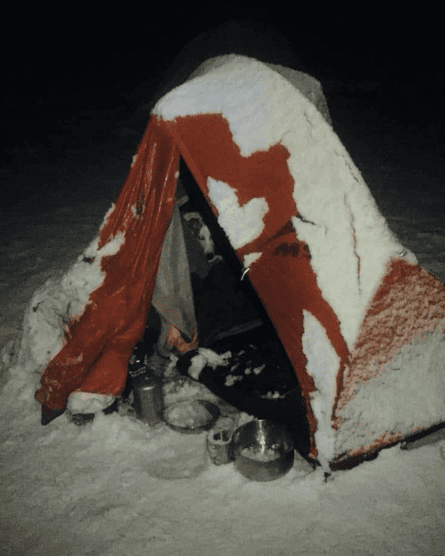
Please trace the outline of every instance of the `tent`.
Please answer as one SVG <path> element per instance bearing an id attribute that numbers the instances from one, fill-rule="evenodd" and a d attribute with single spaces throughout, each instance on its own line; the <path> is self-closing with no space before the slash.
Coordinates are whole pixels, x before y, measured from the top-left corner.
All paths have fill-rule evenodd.
<path id="1" fill-rule="evenodd" d="M 185 245 L 178 216 L 178 173 L 180 158 L 185 162 L 240 262 L 243 276 L 247 276 L 276 330 L 299 381 L 310 431 L 309 456 L 329 468 L 339 468 L 444 421 L 445 287 L 418 265 L 415 257 L 391 232 L 354 163 L 333 130 L 320 84 L 305 74 L 239 55 L 215 57 L 201 65 L 184 84 L 171 91 L 156 103 L 124 186 L 92 243 L 62 278 L 50 282 L 34 296 L 27 317 L 27 340 L 38 328 L 44 341 L 33 358 L 43 372 L 35 398 L 42 404 L 42 422 L 49 422 L 64 411 L 68 399 L 77 392 L 113 397 L 121 394 L 125 384 L 129 358 L 142 335 L 152 302 L 163 315 L 165 342 L 183 352 L 200 345 L 189 290 Z"/>

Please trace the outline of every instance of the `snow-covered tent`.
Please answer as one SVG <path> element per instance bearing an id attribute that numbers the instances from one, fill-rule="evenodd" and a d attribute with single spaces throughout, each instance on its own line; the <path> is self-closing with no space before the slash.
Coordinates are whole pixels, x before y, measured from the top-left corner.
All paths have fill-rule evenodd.
<path id="1" fill-rule="evenodd" d="M 326 466 L 337 467 L 445 421 L 445 384 L 442 364 L 445 359 L 445 287 L 418 265 L 415 257 L 393 236 L 360 174 L 332 128 L 319 83 L 307 75 L 232 54 L 213 59 L 202 65 L 186 82 L 163 97 L 155 106 L 124 186 L 101 226 L 98 236 L 63 278 L 50 282 L 34 296 L 26 318 L 21 350 L 43 370 L 36 398 L 42 404 L 43 415 L 53 417 L 65 409 L 69 396 L 78 391 L 113 396 L 121 394 L 126 380 L 128 361 L 144 329 L 154 294 L 166 309 L 167 335 L 184 350 L 197 345 L 196 326 L 187 299 L 179 307 L 169 306 L 173 281 L 158 276 L 161 256 L 180 256 L 184 251 L 177 229 L 176 192 L 180 157 L 184 160 L 244 268 L 276 330 L 299 380 L 310 429 L 310 456 Z"/>

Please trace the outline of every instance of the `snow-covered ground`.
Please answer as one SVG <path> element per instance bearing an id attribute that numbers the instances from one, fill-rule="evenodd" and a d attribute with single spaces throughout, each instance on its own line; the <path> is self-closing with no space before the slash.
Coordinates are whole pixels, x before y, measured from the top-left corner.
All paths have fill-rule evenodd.
<path id="1" fill-rule="evenodd" d="M 129 416 L 99 414 L 93 423 L 78 428 L 63 415 L 44 428 L 40 423 L 40 406 L 33 398 L 39 376 L 0 374 L 1 462 L 0 553 L 6 555 L 46 556 L 54 554 L 104 556 L 123 555 L 183 556 L 231 554 L 277 556 L 300 554 L 307 556 L 441 555 L 445 553 L 445 439 L 413 450 L 400 450 L 399 446 L 382 451 L 377 458 L 348 471 L 336 472 L 326 482 L 323 474 L 298 457 L 289 475 L 270 483 L 251 482 L 239 475 L 232 465 L 212 466 L 205 452 L 205 434 L 194 436 L 176 434 L 163 424 L 151 428 Z M 10 345 L 20 331 L 24 310 L 34 291 L 55 273 L 64 271 L 91 241 L 127 173 L 136 144 L 124 128 L 107 139 L 90 142 L 88 119 L 104 119 L 104 114 L 83 115 L 82 125 L 71 124 L 78 135 L 78 146 L 71 136 L 69 150 L 59 147 L 63 139 L 61 132 L 47 145 L 32 144 L 11 153 L 11 162 L 0 171 L 3 189 L 17 196 L 17 203 L 1 208 L 0 279 L 0 348 Z M 355 86 L 346 91 L 342 84 L 332 83 L 326 90 L 335 129 L 358 166 L 390 226 L 408 248 L 416 254 L 421 265 L 445 282 L 445 212 L 442 129 L 434 125 L 434 117 L 416 121 L 407 109 L 392 113 L 383 93 Z M 9 350 L 4 351 L 3 369 L 7 368 Z"/>

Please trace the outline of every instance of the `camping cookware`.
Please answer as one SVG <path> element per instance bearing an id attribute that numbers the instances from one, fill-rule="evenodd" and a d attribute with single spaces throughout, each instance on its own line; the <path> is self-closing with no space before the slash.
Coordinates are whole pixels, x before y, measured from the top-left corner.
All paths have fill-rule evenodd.
<path id="1" fill-rule="evenodd" d="M 216 465 L 220 465 L 229 463 L 233 461 L 231 441 L 235 426 L 235 422 L 231 419 L 227 417 L 223 417 L 218 420 L 213 428 L 208 432 L 207 439 L 207 451 L 212 462 Z"/>
<path id="2" fill-rule="evenodd" d="M 254 420 L 243 425 L 236 430 L 232 439 L 232 446 L 236 469 L 246 478 L 257 481 L 269 481 L 277 479 L 285 475 L 291 468 L 294 461 L 294 444 L 291 433 L 285 425 L 278 424 L 268 420 Z"/>
<path id="3" fill-rule="evenodd" d="M 163 402 L 162 381 L 153 372 L 147 371 L 136 376 L 132 376 L 133 386 L 134 406 L 137 417 L 148 424 L 153 425 L 163 420 Z"/>
<path id="4" fill-rule="evenodd" d="M 204 400 L 188 400 L 175 403 L 167 407 L 164 412 L 164 419 L 167 425 L 174 431 L 184 434 L 198 434 L 204 431 L 211 429 L 220 415 L 220 411 L 217 405 Z"/>

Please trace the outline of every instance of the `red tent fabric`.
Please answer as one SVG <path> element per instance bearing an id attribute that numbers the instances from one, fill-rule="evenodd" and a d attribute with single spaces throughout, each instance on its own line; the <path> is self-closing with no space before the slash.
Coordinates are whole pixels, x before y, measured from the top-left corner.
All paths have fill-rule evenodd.
<path id="1" fill-rule="evenodd" d="M 160 120 L 152 119 L 147 128 L 126 181 L 116 201 L 115 208 L 103 225 L 100 231 L 99 249 L 106 246 L 108 242 L 122 234 L 125 240 L 122 248 L 116 254 L 102 258 L 101 269 L 105 275 L 103 284 L 91 293 L 82 313 L 71 319 L 66 328 L 66 343 L 59 352 L 50 362 L 41 377 L 41 386 L 34 396 L 42 404 L 44 413 L 63 412 L 70 393 L 78 389 L 82 391 L 116 395 L 121 393 L 125 385 L 128 361 L 137 342 L 143 334 L 154 289 L 163 240 L 171 218 L 175 203 L 174 196 L 179 159 L 179 150 Z"/>

